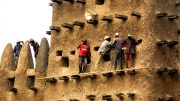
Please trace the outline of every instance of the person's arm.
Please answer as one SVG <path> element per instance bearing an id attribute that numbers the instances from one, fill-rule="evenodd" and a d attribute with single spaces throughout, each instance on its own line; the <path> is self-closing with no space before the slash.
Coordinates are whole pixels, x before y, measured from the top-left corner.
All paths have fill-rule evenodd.
<path id="1" fill-rule="evenodd" d="M 90 45 L 88 48 L 88 55 L 90 59 L 91 57 L 90 47 Z"/>
<path id="2" fill-rule="evenodd" d="M 36 48 L 35 51 L 35 56 L 36 58 L 39 50 L 39 44 L 38 43 L 34 44 L 36 45 L 35 48 Z"/>
<path id="3" fill-rule="evenodd" d="M 131 40 L 133 45 L 138 45 L 138 41 L 136 39 L 132 38 Z"/>
<path id="4" fill-rule="evenodd" d="M 122 39 L 122 43 L 120 44 L 124 45 L 126 41 L 124 40 L 126 39 Z"/>
<path id="5" fill-rule="evenodd" d="M 142 39 L 136 40 L 137 39 L 133 39 L 133 40 L 135 44 L 136 45 L 140 45 L 138 44 L 142 43 Z"/>
<path id="6" fill-rule="evenodd" d="M 110 51 L 112 47 L 111 43 L 109 42 L 110 43 L 106 43 L 106 48 L 107 50 L 105 51 Z"/>
<path id="7" fill-rule="evenodd" d="M 116 39 L 114 39 L 112 43 L 112 45 L 113 47 L 116 43 Z"/>
<path id="8" fill-rule="evenodd" d="M 126 43 L 125 39 L 122 39 L 121 43 L 122 47 L 122 50 L 126 50 Z"/>
<path id="9" fill-rule="evenodd" d="M 103 41 L 100 46 L 98 50 L 98 53 L 101 53 L 102 52 L 102 48 L 104 44 L 104 41 Z"/>
<path id="10" fill-rule="evenodd" d="M 38 54 L 39 47 L 36 47 L 36 54 Z"/>
<path id="11" fill-rule="evenodd" d="M 24 44 L 23 40 L 22 42 L 21 40 L 22 44 Z"/>
<path id="12" fill-rule="evenodd" d="M 37 54 L 39 49 L 39 44 L 37 42 L 36 44 L 36 48 Z"/>
<path id="13" fill-rule="evenodd" d="M 142 39 L 138 39 L 140 40 L 137 40 L 137 45 L 142 43 Z"/>
<path id="14" fill-rule="evenodd" d="M 16 46 L 15 45 L 13 51 L 15 54 L 16 48 Z"/>
<path id="15" fill-rule="evenodd" d="M 29 41 L 28 41 L 31 46 L 33 46 L 33 44 Z"/>
<path id="16" fill-rule="evenodd" d="M 90 53 L 90 47 L 89 45 L 88 50 Z"/>
<path id="17" fill-rule="evenodd" d="M 76 48 L 79 49 L 81 45 L 81 44 Z"/>

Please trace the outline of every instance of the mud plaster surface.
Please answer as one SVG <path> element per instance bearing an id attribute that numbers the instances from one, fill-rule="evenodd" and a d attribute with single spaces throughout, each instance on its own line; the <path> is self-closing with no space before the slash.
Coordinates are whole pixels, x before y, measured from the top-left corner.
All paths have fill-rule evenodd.
<path id="1" fill-rule="evenodd" d="M 135 62 L 135 68 L 149 68 L 146 70 L 140 70 L 136 76 L 131 76 L 127 75 L 123 77 L 120 77 L 116 75 L 113 78 L 109 79 L 104 78 L 102 75 L 98 75 L 98 77 L 96 80 L 84 79 L 77 82 L 71 79 L 67 84 L 60 80 L 56 85 L 47 84 L 47 88 L 45 98 L 46 101 L 50 100 L 55 101 L 58 99 L 62 99 L 67 100 L 71 98 L 79 99 L 82 101 L 89 101 L 85 97 L 89 94 L 95 94 L 97 97 L 96 101 L 100 101 L 103 94 L 113 94 L 113 101 L 119 101 L 115 94 L 117 92 L 121 92 L 125 94 L 131 91 L 136 92 L 137 96 L 134 100 L 139 101 L 153 101 L 159 96 L 163 96 L 169 94 L 175 96 L 179 91 L 180 86 L 179 83 L 179 75 L 174 78 L 167 76 L 163 77 L 159 77 L 156 73 L 156 68 L 164 66 L 170 67 L 179 68 L 179 45 L 172 49 L 166 46 L 161 48 L 156 47 L 156 42 L 161 39 L 162 40 L 179 40 L 179 36 L 176 32 L 179 26 L 179 20 L 170 21 L 166 18 L 159 19 L 155 16 L 157 12 L 166 12 L 169 14 L 179 14 L 179 8 L 174 7 L 174 3 L 178 1 L 176 0 L 118 0 L 105 0 L 105 5 L 95 5 L 95 0 L 87 0 L 85 5 L 77 3 L 72 4 L 64 1 L 61 5 L 54 3 L 53 6 L 53 16 L 52 25 L 60 27 L 62 23 L 71 23 L 74 21 L 81 21 L 85 22 L 84 28 L 82 28 L 75 26 L 73 30 L 62 28 L 60 32 L 53 31 L 51 38 L 51 45 L 48 69 L 48 76 L 56 76 L 72 74 L 78 74 L 78 51 L 76 47 L 80 44 L 83 38 L 87 38 L 88 42 L 91 47 L 92 57 L 92 62 L 89 66 L 89 71 L 93 73 L 96 69 L 98 73 L 113 70 L 112 66 L 113 60 L 106 62 L 102 62 L 98 68 L 95 68 L 95 63 L 97 59 L 98 54 L 93 48 L 100 45 L 104 36 L 109 35 L 113 38 L 114 32 L 120 32 L 122 38 L 126 38 L 127 34 L 129 33 L 133 34 L 136 39 L 144 39 L 141 45 L 137 46 L 137 54 Z M 96 12 L 98 16 L 99 23 L 95 26 L 86 23 L 84 15 L 86 9 L 90 9 Z M 100 20 L 103 16 L 107 15 L 111 15 L 115 16 L 115 14 L 122 14 L 128 16 L 128 20 L 125 22 L 119 19 L 113 18 L 113 21 L 110 23 Z M 63 56 L 69 56 L 70 62 L 70 67 L 63 67 L 60 61 L 61 57 L 56 56 L 56 50 L 63 50 Z M 133 10 L 142 13 L 142 18 L 138 19 L 130 14 Z M 76 55 L 70 55 L 70 51 L 74 49 L 76 50 Z M 125 99 L 127 101 L 131 101 L 126 94 Z M 113 52 L 112 50 L 111 58 L 113 58 Z M 53 93 L 54 96 L 49 95 L 49 93 Z"/>
<path id="2" fill-rule="evenodd" d="M 179 27 L 179 20 L 170 21 L 166 18 L 158 19 L 156 17 L 156 12 L 168 12 L 168 14 L 180 14 L 180 8 L 174 6 L 174 2 L 180 2 L 176 0 L 105 0 L 105 5 L 95 5 L 95 0 L 86 0 L 86 4 L 84 5 L 77 3 L 72 4 L 64 1 L 60 5 L 53 2 L 53 10 L 52 25 L 60 27 L 62 23 L 71 23 L 76 20 L 85 22 L 84 28 L 82 28 L 75 26 L 73 30 L 63 28 L 59 33 L 53 31 L 51 37 L 51 42 L 50 53 L 46 50 L 49 47 L 46 39 L 43 39 L 40 48 L 40 53 L 37 58 L 36 68 L 38 68 L 35 73 L 36 80 L 34 86 L 38 88 L 38 92 L 36 93 L 27 88 L 27 73 L 28 69 L 33 69 L 32 55 L 27 41 L 22 49 L 18 66 L 15 72 L 9 69 L 13 66 L 12 46 L 10 44 L 6 47 L 1 59 L 0 72 L 0 101 L 52 101 L 63 100 L 67 101 L 71 98 L 79 99 L 81 101 L 88 101 L 85 97 L 89 94 L 96 94 L 96 101 L 102 101 L 101 97 L 104 94 L 108 94 L 112 95 L 113 101 L 119 101 L 119 99 L 114 95 L 119 92 L 124 93 L 125 101 L 155 101 L 156 98 L 168 94 L 172 95 L 175 99 L 175 101 L 179 101 L 180 99 L 178 95 L 180 92 L 180 76 L 179 74 L 173 77 L 166 74 L 160 77 L 156 73 L 156 68 L 164 66 L 178 68 L 179 70 L 180 62 L 179 64 L 180 59 L 179 52 L 180 47 L 179 45 L 173 48 L 170 48 L 166 46 L 159 48 L 156 45 L 156 41 L 160 39 L 163 40 L 179 40 L 179 36 L 176 32 Z M 93 48 L 100 45 L 104 36 L 109 35 L 113 38 L 114 32 L 120 32 L 123 39 L 129 33 L 133 34 L 135 38 L 144 40 L 141 45 L 137 46 L 137 54 L 135 62 L 135 68 L 149 68 L 147 69 L 139 70 L 135 76 L 127 74 L 123 76 L 113 75 L 113 77 L 108 79 L 104 77 L 99 73 L 107 71 L 113 71 L 112 64 L 113 60 L 106 62 L 102 62 L 98 68 L 94 67 L 98 53 Z M 77 81 L 70 79 L 69 82 L 59 81 L 55 84 L 46 83 L 42 80 L 38 80 L 37 78 L 48 76 L 59 76 L 78 73 L 78 51 L 76 48 L 81 42 L 82 38 L 88 38 L 88 43 L 91 47 L 92 58 L 92 62 L 89 66 L 89 72 L 99 72 L 96 79 L 92 80 L 87 78 Z M 98 14 L 99 24 L 95 26 L 86 23 L 84 16 L 85 9 L 90 9 L 94 11 Z M 119 19 L 113 18 L 113 22 L 110 23 L 100 20 L 104 15 L 111 15 L 115 16 L 115 14 L 122 14 L 128 16 L 128 20 L 125 22 Z M 14 87 L 18 90 L 17 94 L 12 93 L 7 90 L 8 89 L 7 78 L 15 75 L 15 83 Z M 63 50 L 63 56 L 69 56 L 69 67 L 62 67 L 61 60 L 61 56 L 56 56 L 56 50 Z M 137 11 L 141 13 L 142 17 L 138 19 L 130 14 L 133 11 Z M 128 98 L 127 93 L 132 91 L 136 94 L 134 100 Z M 70 50 L 76 50 L 76 55 L 70 55 Z M 113 50 L 110 57 L 113 58 Z M 47 65 L 47 58 L 48 60 L 48 68 Z"/>

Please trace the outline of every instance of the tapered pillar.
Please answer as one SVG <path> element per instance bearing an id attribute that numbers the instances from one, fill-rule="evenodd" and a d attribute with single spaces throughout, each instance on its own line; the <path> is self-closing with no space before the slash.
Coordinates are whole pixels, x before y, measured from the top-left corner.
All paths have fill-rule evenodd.
<path id="1" fill-rule="evenodd" d="M 13 48 L 11 43 L 10 43 L 8 44 L 7 44 L 5 48 L 1 57 L 1 65 L 0 70 L 2 70 L 6 69 L 7 71 L 7 69 L 14 70 L 16 69 L 15 64 L 15 62 L 13 61 L 15 61 L 13 52 Z"/>
<path id="2" fill-rule="evenodd" d="M 12 75 L 15 69 L 16 69 L 14 59 L 12 44 L 10 43 L 8 43 L 5 48 L 1 57 L 1 61 L 0 72 L 0 79 L 1 77 L 0 82 L 0 86 L 1 84 L 0 88 L 0 92 L 1 96 L 0 95 L 0 100 L 4 101 L 8 101 L 10 100 L 6 99 L 10 97 L 8 94 L 10 87 L 8 76 L 9 78 L 11 73 Z"/>
<path id="3" fill-rule="evenodd" d="M 13 100 L 14 99 L 13 101 L 26 101 L 30 99 L 29 97 L 35 93 L 29 89 L 28 86 L 31 82 L 32 81 L 28 81 L 28 76 L 29 78 L 28 73 L 29 75 L 28 71 L 27 73 L 28 69 L 32 69 L 34 68 L 33 65 L 33 61 L 31 52 L 30 48 L 29 43 L 30 42 L 26 41 L 22 48 L 20 53 L 18 65 L 16 70 L 16 74 L 15 78 L 14 87 L 15 88 L 17 89 L 17 93 L 12 95 Z"/>
<path id="4" fill-rule="evenodd" d="M 37 68 L 35 68 L 37 72 L 46 72 L 48 64 L 49 50 L 49 46 L 48 42 L 46 38 L 43 38 L 41 41 L 41 42 L 38 55 L 37 54 L 36 65 L 35 67 Z"/>

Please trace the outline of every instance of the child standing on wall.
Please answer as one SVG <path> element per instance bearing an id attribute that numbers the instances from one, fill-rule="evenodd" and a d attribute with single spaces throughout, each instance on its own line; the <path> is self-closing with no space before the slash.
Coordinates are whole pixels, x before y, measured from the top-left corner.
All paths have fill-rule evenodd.
<path id="1" fill-rule="evenodd" d="M 87 45 L 87 39 L 83 39 L 82 42 L 83 40 L 83 44 L 81 44 L 77 47 L 79 50 L 79 73 L 83 73 L 86 72 L 88 62 L 89 62 L 91 57 L 90 54 L 90 47 L 91 46 Z"/>

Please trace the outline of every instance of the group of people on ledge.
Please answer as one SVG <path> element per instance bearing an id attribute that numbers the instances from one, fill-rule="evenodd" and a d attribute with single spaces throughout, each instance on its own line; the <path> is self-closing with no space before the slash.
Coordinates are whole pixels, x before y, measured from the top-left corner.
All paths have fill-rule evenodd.
<path id="1" fill-rule="evenodd" d="M 16 66 L 17 66 L 20 53 L 22 47 L 24 43 L 23 41 L 17 40 L 16 45 L 15 45 L 13 50 L 15 58 L 15 62 Z M 28 42 L 29 42 L 29 44 L 33 47 L 34 53 L 34 55 L 36 58 L 38 53 L 39 47 L 38 41 L 37 43 L 34 39 L 30 38 Z"/>
<path id="2" fill-rule="evenodd" d="M 101 59 L 110 58 L 110 52 L 113 48 L 114 52 L 114 58 L 113 62 L 114 66 L 114 69 L 117 70 L 117 66 L 119 61 L 119 66 L 122 71 L 123 67 L 123 65 L 125 60 L 126 68 L 132 68 L 133 66 L 133 62 L 136 52 L 135 53 L 136 45 L 142 43 L 142 39 L 138 40 L 137 40 L 130 34 L 129 33 L 126 39 L 122 39 L 120 36 L 120 33 L 115 33 L 114 38 L 114 39 L 111 43 L 111 38 L 110 36 L 106 36 L 105 35 L 104 40 L 98 50 L 98 58 L 96 62 L 96 65 L 98 65 Z M 79 55 L 79 73 L 83 73 L 86 72 L 87 67 L 88 66 L 86 65 L 91 63 L 91 56 L 90 47 L 87 43 L 87 39 L 83 39 L 82 42 L 84 42 L 77 47 L 79 50 L 78 57 Z M 18 60 L 22 46 L 23 46 L 24 42 L 18 40 L 15 45 L 13 50 L 15 58 L 15 62 L 16 66 L 18 64 Z M 39 48 L 39 44 L 35 40 L 31 38 L 28 42 L 33 47 L 35 59 L 37 56 Z"/>
<path id="3" fill-rule="evenodd" d="M 123 69 L 123 65 L 125 60 L 126 67 L 127 69 L 132 68 L 133 68 L 133 62 L 136 52 L 135 53 L 136 46 L 142 43 L 142 39 L 138 40 L 137 40 L 130 34 L 129 33 L 126 39 L 122 39 L 120 36 L 120 33 L 115 33 L 114 37 L 115 37 L 113 41 L 111 43 L 111 38 L 110 36 L 106 36 L 105 35 L 104 40 L 98 50 L 98 58 L 95 65 L 99 64 L 100 60 L 104 58 L 110 58 L 110 52 L 113 48 L 114 52 L 114 59 L 113 61 L 114 69 L 117 70 L 118 61 L 119 63 L 120 69 Z M 90 47 L 87 43 L 87 39 L 83 39 L 82 42 L 84 42 L 77 47 L 79 50 L 79 73 L 83 73 L 86 72 L 87 66 L 91 61 L 91 56 Z"/>

